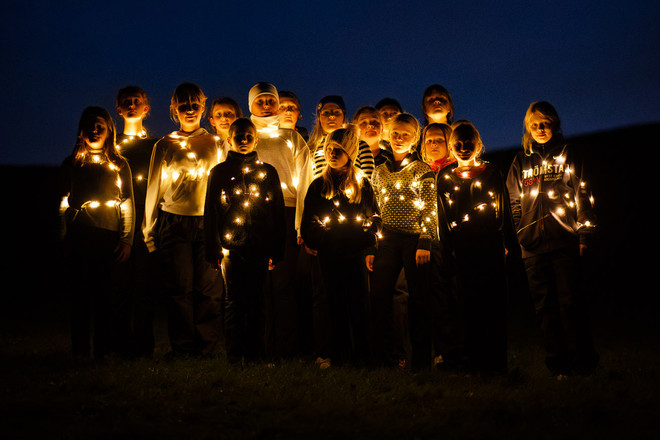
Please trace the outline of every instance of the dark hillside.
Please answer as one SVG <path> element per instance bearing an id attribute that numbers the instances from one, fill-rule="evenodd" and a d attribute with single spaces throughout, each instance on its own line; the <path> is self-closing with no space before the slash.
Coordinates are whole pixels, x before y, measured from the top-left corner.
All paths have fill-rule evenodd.
<path id="1" fill-rule="evenodd" d="M 593 293 L 599 298 L 618 302 L 625 297 L 627 305 L 633 303 L 646 304 L 651 293 L 646 286 L 655 268 L 653 250 L 644 252 L 647 248 L 654 249 L 656 238 L 650 227 L 655 224 L 651 195 L 651 179 L 656 176 L 653 170 L 643 171 L 641 165 L 630 165 L 630 152 L 639 151 L 641 161 L 650 161 L 651 156 L 639 147 L 652 151 L 659 146 L 657 141 L 649 143 L 660 128 L 660 123 L 655 123 L 572 137 L 568 140 L 578 145 L 585 158 L 589 182 L 593 187 L 599 219 L 599 243 L 592 252 L 593 276 L 588 282 Z M 3 221 L 8 261 L 3 266 L 5 285 L 18 287 L 3 290 L 2 296 L 11 296 L 14 300 L 41 301 L 57 300 L 59 283 L 62 277 L 61 258 L 57 244 L 58 207 L 57 186 L 58 167 L 1 166 L 2 186 L 7 193 Z M 518 147 L 486 154 L 485 159 L 497 165 L 505 175 Z"/>

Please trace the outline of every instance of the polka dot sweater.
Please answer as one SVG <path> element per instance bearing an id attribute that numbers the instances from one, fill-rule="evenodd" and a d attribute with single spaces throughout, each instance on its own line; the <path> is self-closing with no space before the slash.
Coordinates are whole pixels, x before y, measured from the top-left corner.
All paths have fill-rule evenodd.
<path id="1" fill-rule="evenodd" d="M 410 153 L 399 165 L 389 159 L 375 168 L 372 182 L 379 206 L 385 235 L 388 229 L 402 233 L 419 235 L 419 249 L 430 249 L 432 240 L 437 240 L 437 197 L 434 174 L 428 164 L 417 160 Z"/>

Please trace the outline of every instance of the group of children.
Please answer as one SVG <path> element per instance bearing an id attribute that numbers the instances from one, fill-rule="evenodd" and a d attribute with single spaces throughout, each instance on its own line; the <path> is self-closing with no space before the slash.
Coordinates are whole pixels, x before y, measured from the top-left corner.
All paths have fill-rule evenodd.
<path id="1" fill-rule="evenodd" d="M 482 160 L 483 144 L 477 128 L 467 120 L 455 121 L 451 94 L 441 85 L 430 85 L 422 96 L 422 124 L 391 98 L 357 109 L 350 123 L 342 96 L 326 96 L 319 101 L 311 134 L 297 125 L 302 110 L 296 96 L 263 82 L 249 89 L 247 119 L 233 98 L 217 98 L 207 110 L 211 133 L 202 127 L 207 97 L 196 84 L 184 83 L 175 88 L 169 111 L 179 129 L 158 140 L 147 135 L 142 123 L 150 109 L 147 94 L 136 86 L 118 92 L 116 107 L 125 131 L 118 136 L 111 115 L 100 107 L 89 107 L 82 112 L 75 149 L 62 165 L 61 209 L 72 291 L 72 342 L 75 355 L 100 357 L 112 353 L 150 357 L 154 351 L 153 305 L 159 291 L 166 299 L 171 356 L 216 353 L 224 338 L 224 350 L 230 363 L 255 362 L 292 357 L 300 351 L 301 334 L 312 333 L 315 359 L 321 370 L 333 365 L 406 366 L 418 370 L 438 365 L 493 373 L 507 370 L 507 282 L 506 259 L 522 258 L 546 347 L 546 364 L 554 375 L 594 369 L 598 362 L 578 286 L 577 258 L 585 252 L 594 229 L 593 202 L 572 149 L 563 139 L 558 114 L 548 102 L 533 102 L 524 119 L 523 150 L 516 155 L 506 179 L 497 168 Z M 397 306 L 397 291 L 407 294 L 407 309 Z M 93 345 L 90 341 L 90 317 L 94 319 Z"/>

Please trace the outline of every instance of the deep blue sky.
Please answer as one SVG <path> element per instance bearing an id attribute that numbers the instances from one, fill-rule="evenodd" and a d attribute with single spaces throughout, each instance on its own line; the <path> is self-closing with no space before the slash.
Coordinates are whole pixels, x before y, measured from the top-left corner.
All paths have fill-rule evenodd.
<path id="1" fill-rule="evenodd" d="M 153 111 L 145 124 L 157 138 L 176 128 L 169 119 L 168 106 L 171 93 L 180 82 L 191 81 L 200 85 L 210 99 L 224 95 L 234 97 L 247 113 L 247 92 L 256 81 L 267 81 L 298 94 L 303 106 L 303 126 L 312 127 L 317 100 L 330 93 L 344 96 L 350 115 L 359 105 L 374 104 L 385 95 L 397 98 L 407 110 L 419 117 L 422 91 L 430 84 L 441 83 L 451 92 L 456 108 L 456 118 L 472 120 L 481 132 L 487 151 L 519 145 L 524 113 L 531 100 L 550 100 L 559 111 L 566 135 L 587 133 L 639 123 L 660 121 L 660 1 L 475 1 L 455 2 L 353 1 L 199 2 L 67 2 L 10 0 L 3 12 L 2 39 L 2 87 L 0 164 L 58 164 L 73 148 L 79 116 L 87 105 L 101 105 L 114 113 L 115 91 L 128 84 L 141 85 L 150 94 Z"/>

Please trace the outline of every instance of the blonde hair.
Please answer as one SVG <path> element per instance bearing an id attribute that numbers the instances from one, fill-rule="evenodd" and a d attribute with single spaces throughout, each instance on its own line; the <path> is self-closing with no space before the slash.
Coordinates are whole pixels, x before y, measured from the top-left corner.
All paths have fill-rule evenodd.
<path id="1" fill-rule="evenodd" d="M 357 151 L 359 147 L 359 141 L 356 128 L 352 123 L 346 128 L 340 128 L 328 134 L 324 144 L 324 155 L 327 151 L 327 148 L 330 143 L 335 143 L 339 144 L 348 156 L 348 161 L 345 167 L 345 173 L 336 173 L 330 166 L 326 166 L 321 175 L 323 182 L 321 191 L 321 195 L 327 199 L 333 199 L 339 192 L 343 192 L 347 197 L 350 203 L 355 204 L 360 203 L 362 183 L 360 178 L 361 174 L 358 168 L 355 166 L 352 158 L 348 151 Z"/>
<path id="2" fill-rule="evenodd" d="M 442 123 L 432 123 L 425 126 L 422 131 L 421 138 L 420 151 L 420 155 L 423 161 L 427 163 L 430 163 L 426 153 L 425 142 L 424 142 L 427 132 L 431 129 L 437 128 L 437 129 L 441 130 L 444 136 L 448 148 L 449 141 L 452 133 L 452 129 L 449 125 Z"/>
<path id="3" fill-rule="evenodd" d="M 92 128 L 97 118 L 103 119 L 107 127 L 107 135 L 103 147 L 103 153 L 106 159 L 116 165 L 122 157 L 116 149 L 116 128 L 113 120 L 109 112 L 104 108 L 95 106 L 91 106 L 84 109 L 79 122 L 77 141 L 73 151 L 73 163 L 77 165 L 83 164 L 84 160 L 89 152 L 85 139 L 85 132 Z"/>
<path id="4" fill-rule="evenodd" d="M 528 156 L 532 154 L 533 139 L 531 134 L 528 129 L 528 125 L 529 121 L 534 114 L 538 113 L 542 115 L 550 121 L 552 125 L 553 137 L 556 136 L 559 138 L 563 137 L 561 130 L 561 122 L 558 114 L 555 108 L 549 103 L 545 101 L 536 101 L 531 103 L 524 117 L 523 130 L 523 140 L 522 144 L 524 152 Z"/>
<path id="5" fill-rule="evenodd" d="M 412 115 L 408 113 L 404 112 L 405 113 L 400 113 L 395 116 L 391 121 L 390 128 L 396 123 L 406 123 L 412 125 L 414 128 L 414 136 L 415 138 L 411 145 L 413 146 L 417 144 L 419 140 L 420 136 L 420 125 L 418 120 Z"/>
<path id="6" fill-rule="evenodd" d="M 181 83 L 175 90 L 171 98 L 170 111 L 170 118 L 176 123 L 180 123 L 178 116 L 177 109 L 180 103 L 185 102 L 188 100 L 197 101 L 204 107 L 202 115 L 203 116 L 206 109 L 205 105 L 207 98 L 199 86 L 192 83 Z"/>

